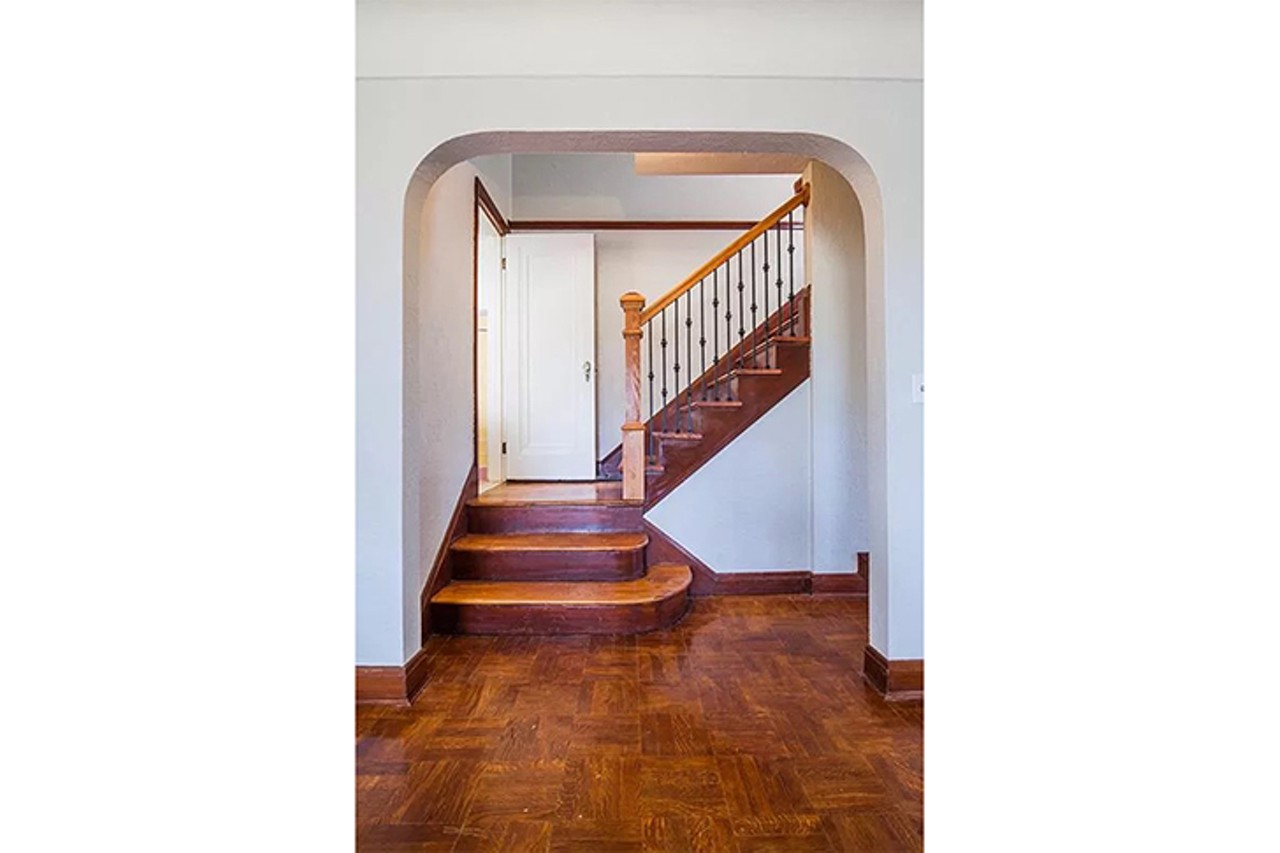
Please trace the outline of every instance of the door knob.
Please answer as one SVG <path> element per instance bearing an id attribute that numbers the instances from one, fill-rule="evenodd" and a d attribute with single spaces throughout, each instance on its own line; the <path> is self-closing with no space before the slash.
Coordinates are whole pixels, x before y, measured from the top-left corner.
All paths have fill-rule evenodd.
<path id="1" fill-rule="evenodd" d="M 584 375 L 584 381 L 590 382 L 592 366 L 590 361 L 584 361 L 583 365 Z"/>

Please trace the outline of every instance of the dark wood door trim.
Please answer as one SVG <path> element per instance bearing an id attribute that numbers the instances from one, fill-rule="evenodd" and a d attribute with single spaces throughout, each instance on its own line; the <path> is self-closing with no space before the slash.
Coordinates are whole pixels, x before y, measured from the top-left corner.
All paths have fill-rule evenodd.
<path id="1" fill-rule="evenodd" d="M 478 246 L 481 212 L 490 220 L 501 236 L 506 236 L 511 230 L 508 220 L 504 217 L 479 177 L 475 176 L 474 181 L 473 227 L 472 254 L 472 366 L 473 380 L 472 384 L 473 400 L 473 465 L 478 466 L 479 423 L 478 418 L 479 404 L 478 373 Z"/>

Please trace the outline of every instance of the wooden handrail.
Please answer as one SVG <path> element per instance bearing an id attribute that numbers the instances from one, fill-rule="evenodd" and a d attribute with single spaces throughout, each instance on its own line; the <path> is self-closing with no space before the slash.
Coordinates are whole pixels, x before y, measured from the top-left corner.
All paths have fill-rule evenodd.
<path id="1" fill-rule="evenodd" d="M 781 221 L 783 217 L 800 206 L 808 204 L 810 197 L 810 187 L 806 182 L 794 196 L 772 212 L 699 268 L 682 282 L 657 300 L 640 315 L 639 321 L 642 325 L 659 314 L 662 310 L 736 254 L 765 232 Z"/>

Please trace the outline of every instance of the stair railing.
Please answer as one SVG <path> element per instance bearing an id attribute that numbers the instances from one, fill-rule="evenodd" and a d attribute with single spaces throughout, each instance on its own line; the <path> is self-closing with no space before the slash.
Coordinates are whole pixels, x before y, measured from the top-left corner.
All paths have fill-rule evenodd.
<path id="1" fill-rule="evenodd" d="M 803 212 L 809 203 L 810 187 L 805 184 L 789 199 L 647 308 L 643 294 L 628 291 L 620 300 L 624 316 L 625 375 L 624 382 L 626 402 L 621 461 L 624 500 L 644 499 L 646 470 L 654 457 L 654 436 L 648 433 L 641 413 L 647 398 L 650 423 L 660 413 L 659 432 L 680 434 L 693 432 L 693 403 L 726 402 L 734 400 L 734 371 L 761 369 L 760 359 L 769 360 L 770 344 L 775 338 L 807 336 L 807 312 L 797 308 L 796 265 L 796 233 L 803 230 Z M 647 371 L 642 368 L 642 342 L 647 339 L 646 358 Z M 648 394 L 642 393 L 642 375 L 648 380 Z M 709 303 L 706 294 L 708 280 L 712 291 Z"/>

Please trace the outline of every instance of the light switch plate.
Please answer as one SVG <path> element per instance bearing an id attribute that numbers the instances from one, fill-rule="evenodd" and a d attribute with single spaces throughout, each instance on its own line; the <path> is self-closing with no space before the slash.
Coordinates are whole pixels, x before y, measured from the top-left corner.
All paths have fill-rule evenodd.
<path id="1" fill-rule="evenodd" d="M 924 382 L 923 373 L 918 374 L 913 374 L 912 379 L 912 397 L 913 403 L 923 404 L 924 400 Z"/>

